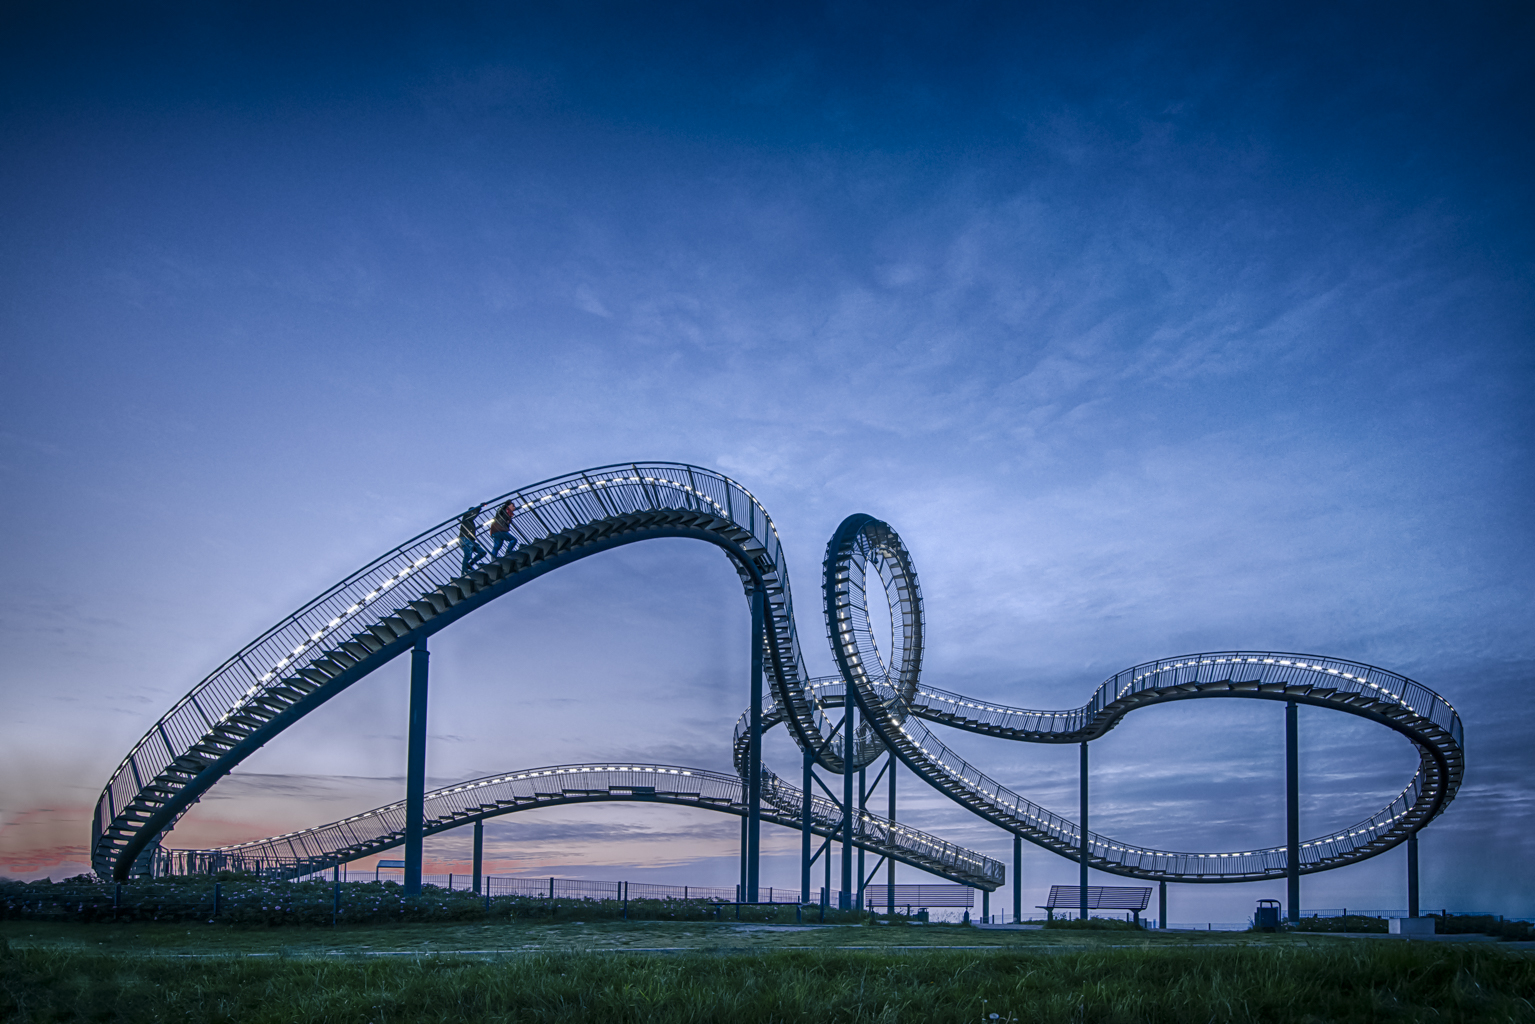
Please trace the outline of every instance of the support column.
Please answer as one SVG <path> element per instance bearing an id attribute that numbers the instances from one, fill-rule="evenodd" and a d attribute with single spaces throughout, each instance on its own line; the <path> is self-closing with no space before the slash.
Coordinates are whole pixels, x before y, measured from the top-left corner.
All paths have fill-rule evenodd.
<path id="1" fill-rule="evenodd" d="M 810 875 L 813 843 L 812 788 L 814 784 L 813 774 L 814 758 L 809 749 L 802 751 L 803 764 L 801 830 L 802 835 L 801 848 L 801 900 L 802 904 L 811 904 L 811 880 Z"/>
<path id="2" fill-rule="evenodd" d="M 741 832 L 739 877 L 736 889 L 737 902 L 745 901 L 746 897 L 748 849 L 749 837 L 749 815 L 743 815 L 741 822 Z"/>
<path id="3" fill-rule="evenodd" d="M 750 741 L 748 781 L 747 856 L 745 884 L 747 901 L 755 903 L 759 897 L 759 881 L 761 802 L 762 733 L 761 710 L 763 699 L 764 644 L 766 595 L 764 587 L 759 585 L 752 593 L 752 637 L 750 696 L 751 702 L 749 715 Z"/>
<path id="4" fill-rule="evenodd" d="M 859 846 L 857 855 L 855 907 L 862 909 L 864 905 L 864 890 L 866 874 L 866 851 Z M 867 802 L 866 768 L 858 771 L 858 819 L 861 823 L 866 812 Z"/>
<path id="5" fill-rule="evenodd" d="M 1290 922 L 1298 922 L 1301 916 L 1299 871 L 1300 863 L 1299 797 L 1298 786 L 1298 704 L 1292 700 L 1286 704 L 1286 816 L 1287 840 L 1287 896 Z"/>
<path id="6" fill-rule="evenodd" d="M 1419 867 L 1418 834 L 1415 829 L 1409 836 L 1407 842 L 1407 876 L 1408 914 L 1409 918 L 1419 918 Z"/>
<path id="7" fill-rule="evenodd" d="M 888 818 L 891 823 L 895 824 L 897 812 L 896 791 L 896 772 L 900 761 L 893 750 L 889 752 L 888 776 Z M 893 857 L 887 857 L 887 917 L 893 919 L 895 904 L 895 884 L 896 862 Z"/>
<path id="8" fill-rule="evenodd" d="M 473 833 L 473 858 L 472 862 L 473 874 L 473 891 L 477 894 L 482 894 L 483 840 L 483 819 L 475 821 Z"/>
<path id="9" fill-rule="evenodd" d="M 1168 929 L 1167 910 L 1167 884 L 1165 880 L 1159 881 L 1159 912 L 1158 921 L 1160 929 Z"/>
<path id="10" fill-rule="evenodd" d="M 850 688 L 845 697 L 843 764 L 843 798 L 841 884 L 838 900 L 838 909 L 851 909 L 853 877 L 854 789 L 855 731 L 854 724 L 856 708 Z"/>
<path id="11" fill-rule="evenodd" d="M 1013 920 L 1015 924 L 1022 921 L 1022 841 L 1021 836 L 1013 834 Z"/>
<path id="12" fill-rule="evenodd" d="M 833 856 L 829 838 L 825 848 L 823 860 L 824 876 L 823 897 L 822 901 L 823 905 L 830 905 L 832 897 L 832 864 Z"/>
<path id="13" fill-rule="evenodd" d="M 989 923 L 989 897 L 990 893 L 989 890 L 982 889 L 982 916 L 981 923 Z"/>
<path id="14" fill-rule="evenodd" d="M 426 638 L 422 635 L 416 642 L 412 652 L 408 735 L 404 861 L 404 891 L 407 896 L 418 895 L 421 890 L 423 851 L 426 736 L 429 655 Z"/>
<path id="15" fill-rule="evenodd" d="M 1089 822 L 1089 793 L 1088 782 L 1089 774 L 1088 743 L 1084 740 L 1080 745 L 1079 777 L 1080 797 L 1080 823 L 1079 884 L 1079 915 L 1082 920 L 1088 919 L 1088 874 L 1090 849 L 1088 836 Z"/>

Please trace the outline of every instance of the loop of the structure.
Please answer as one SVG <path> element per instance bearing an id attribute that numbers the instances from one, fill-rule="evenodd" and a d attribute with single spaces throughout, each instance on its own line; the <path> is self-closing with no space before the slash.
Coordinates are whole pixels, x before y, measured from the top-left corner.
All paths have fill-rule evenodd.
<path id="1" fill-rule="evenodd" d="M 487 508 L 512 499 L 521 507 L 511 526 L 520 543 L 510 555 L 461 572 L 456 516 L 411 539 L 329 589 L 249 644 L 189 692 L 136 744 L 105 786 L 93 820 L 93 865 L 103 877 L 123 879 L 202 793 L 251 753 L 350 685 L 471 611 L 557 567 L 624 544 L 668 536 L 712 542 L 726 553 L 748 591 L 766 594 L 764 638 L 771 692 L 770 724 L 781 723 L 830 772 L 867 763 L 888 747 L 923 778 L 962 805 L 1043 847 L 1076 856 L 1077 826 L 1012 793 L 966 763 L 932 735 L 925 722 L 1031 742 L 1073 742 L 1101 735 L 1133 706 L 1212 695 L 1294 700 L 1376 719 L 1409 737 L 1420 751 L 1420 769 L 1398 799 L 1360 826 L 1306 843 L 1301 871 L 1321 870 L 1381 853 L 1438 814 L 1457 791 L 1463 766 L 1459 718 L 1446 702 L 1419 684 L 1383 670 L 1332 659 L 1245 653 L 1194 656 L 1136 667 L 1105 682 L 1085 707 L 1045 713 L 979 702 L 927 686 L 920 681 L 923 634 L 921 596 L 910 557 L 892 528 L 867 516 L 850 517 L 833 537 L 823 569 L 825 619 L 842 676 L 832 681 L 810 679 L 804 667 L 784 556 L 772 520 L 748 490 L 716 472 L 676 463 L 630 463 L 577 472 L 489 500 Z M 1093 866 L 1138 877 L 1199 881 L 1236 881 L 1283 876 L 1283 849 L 1226 854 L 1180 854 L 1146 850 L 1089 834 Z M 866 595 L 871 575 L 879 580 L 892 610 L 892 651 L 880 652 L 869 624 Z M 845 751 L 831 714 L 843 705 L 848 688 L 864 714 L 853 752 Z M 763 797 L 782 813 L 795 801 L 771 775 Z M 1001 866 L 990 860 L 977 870 L 990 889 L 1001 882 Z M 738 729 L 737 764 L 745 757 Z"/>
<path id="2" fill-rule="evenodd" d="M 1080 826 L 1033 803 L 982 772 L 941 742 L 922 720 L 985 734 L 1030 742 L 1075 743 L 1100 737 L 1131 710 L 1155 703 L 1195 698 L 1236 697 L 1289 701 L 1330 708 L 1378 721 L 1408 737 L 1419 753 L 1419 768 L 1402 792 L 1384 808 L 1356 825 L 1301 843 L 1300 872 L 1311 873 L 1366 859 L 1403 841 L 1443 810 L 1458 788 L 1463 770 L 1461 723 L 1452 706 L 1423 685 L 1386 670 L 1337 659 L 1263 652 L 1220 652 L 1152 662 L 1123 671 L 1102 684 L 1085 706 L 1065 712 L 1035 711 L 992 704 L 909 683 L 905 675 L 893 674 L 879 656 L 866 612 L 865 583 L 871 573 L 903 581 L 897 592 L 915 597 L 892 605 L 904 619 L 899 635 L 921 638 L 923 629 L 920 591 L 903 546 L 889 525 L 865 515 L 853 515 L 840 525 L 828 546 L 823 572 L 827 632 L 843 679 L 879 739 L 922 778 L 980 816 L 1036 844 L 1071 858 L 1079 854 L 1082 838 Z M 1285 877 L 1288 865 L 1285 847 L 1223 853 L 1179 853 L 1128 844 L 1088 831 L 1087 842 L 1091 867 L 1132 877 L 1186 881 L 1244 881 Z"/>

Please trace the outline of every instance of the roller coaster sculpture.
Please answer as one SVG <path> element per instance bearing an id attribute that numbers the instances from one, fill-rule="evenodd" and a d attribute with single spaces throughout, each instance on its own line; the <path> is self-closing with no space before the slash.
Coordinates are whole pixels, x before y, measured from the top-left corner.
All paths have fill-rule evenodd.
<path id="1" fill-rule="evenodd" d="M 489 500 L 487 509 L 512 499 L 520 508 L 511 526 L 520 543 L 511 553 L 462 574 L 455 516 L 386 553 L 291 614 L 219 666 L 157 721 L 117 767 L 99 799 L 93 821 L 92 864 L 101 878 L 121 881 L 143 870 L 165 835 L 204 793 L 248 756 L 326 701 L 408 650 L 422 678 L 420 721 L 414 719 L 408 800 L 313 829 L 215 850 L 179 852 L 187 864 L 279 856 L 309 873 L 405 842 L 419 878 L 420 836 L 527 808 L 596 800 L 645 800 L 711 808 L 747 818 L 747 898 L 755 900 L 757 830 L 760 819 L 804 831 L 807 881 L 810 833 L 842 841 L 845 890 L 849 849 L 863 849 L 990 892 L 1004 883 L 1002 863 L 857 808 L 850 798 L 852 773 L 889 751 L 921 779 L 977 815 L 1030 843 L 1107 873 L 1166 882 L 1237 882 L 1290 877 L 1363 861 L 1413 837 L 1455 797 L 1464 769 L 1462 725 L 1452 705 L 1423 685 L 1387 670 L 1333 658 L 1243 650 L 1191 655 L 1134 665 L 1104 681 L 1082 707 L 1060 711 L 1033 710 L 972 699 L 921 682 L 924 626 L 921 592 L 910 556 L 892 526 L 865 515 L 850 516 L 831 537 L 823 565 L 822 612 L 839 674 L 812 679 L 805 670 L 785 558 L 773 522 L 749 490 L 717 472 L 679 463 L 629 463 L 579 471 Z M 753 700 L 735 729 L 735 777 L 675 766 L 610 763 L 556 766 L 511 772 L 423 793 L 426 639 L 458 618 L 558 567 L 621 545 L 662 537 L 702 539 L 723 549 L 744 585 L 753 613 Z M 1085 743 L 1107 733 L 1133 708 L 1205 697 L 1259 699 L 1328 708 L 1375 721 L 1407 737 L 1419 754 L 1418 768 L 1397 798 L 1354 826 L 1277 848 L 1189 854 L 1152 849 L 1093 833 L 1002 785 L 945 745 L 930 724 L 1029 743 Z M 761 733 L 782 723 L 804 753 L 806 785 L 796 789 L 761 765 Z M 866 598 L 870 586 L 882 588 L 890 609 L 891 651 L 879 650 Z M 807 797 L 811 762 L 848 780 L 843 800 Z"/>

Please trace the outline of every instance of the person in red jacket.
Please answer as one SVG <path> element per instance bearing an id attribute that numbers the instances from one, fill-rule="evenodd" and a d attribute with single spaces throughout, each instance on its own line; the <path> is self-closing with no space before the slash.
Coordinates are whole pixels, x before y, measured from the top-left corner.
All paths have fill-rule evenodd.
<path id="1" fill-rule="evenodd" d="M 511 525 L 518 506 L 512 501 L 508 501 L 497 511 L 490 525 L 490 538 L 492 545 L 490 557 L 493 561 L 501 556 L 501 550 L 504 544 L 508 555 L 516 549 L 518 543 L 511 531 Z"/>

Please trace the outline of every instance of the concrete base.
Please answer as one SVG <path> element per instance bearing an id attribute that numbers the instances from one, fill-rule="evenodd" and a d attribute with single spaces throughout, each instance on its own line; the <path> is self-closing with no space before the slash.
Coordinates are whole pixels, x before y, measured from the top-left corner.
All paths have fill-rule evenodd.
<path id="1" fill-rule="evenodd" d="M 1402 935 L 1411 937 L 1426 936 L 1431 936 L 1435 934 L 1435 919 L 1431 917 L 1420 917 L 1416 918 L 1391 918 L 1389 922 L 1389 933 L 1395 935 Z"/>

